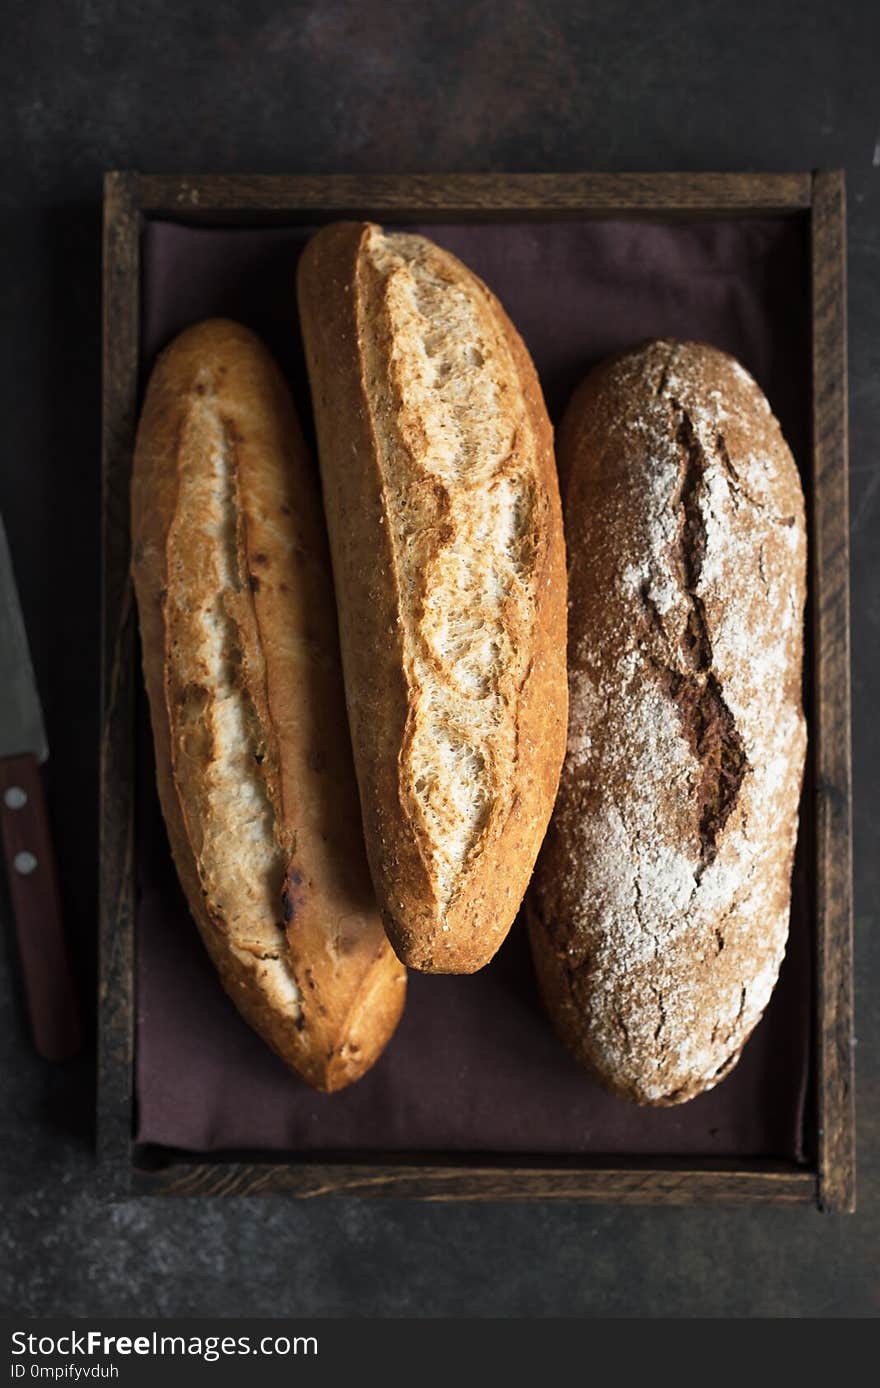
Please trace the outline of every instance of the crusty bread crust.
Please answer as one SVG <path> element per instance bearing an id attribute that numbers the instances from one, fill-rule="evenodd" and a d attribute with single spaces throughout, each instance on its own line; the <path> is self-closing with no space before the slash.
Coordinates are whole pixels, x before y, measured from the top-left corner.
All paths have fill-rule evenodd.
<path id="1" fill-rule="evenodd" d="M 288 391 L 270 355 L 251 332 L 231 322 L 213 319 L 183 332 L 160 357 L 150 379 L 137 437 L 132 485 L 133 564 L 161 802 L 176 866 L 194 918 L 225 988 L 246 1020 L 310 1085 L 337 1090 L 366 1073 L 392 1035 L 404 1003 L 405 973 L 385 938 L 368 875 L 346 721 L 330 569 L 318 490 Z"/>
<path id="2" fill-rule="evenodd" d="M 794 461 L 760 388 L 735 360 L 708 346 L 657 340 L 600 366 L 575 392 L 558 437 L 570 562 L 569 735 L 559 797 L 526 906 L 534 956 L 547 1006 L 570 1049 L 615 1093 L 644 1104 L 675 1105 L 711 1088 L 732 1068 L 771 996 L 785 949 L 806 733 L 800 702 L 806 545 L 803 494 Z"/>
<path id="3" fill-rule="evenodd" d="M 435 972 L 473 972 L 493 957 L 517 913 L 551 811 L 564 749 L 566 719 L 564 542 L 550 427 L 534 368 L 517 333 L 489 289 L 452 256 L 421 236 L 387 235 L 371 224 L 337 223 L 320 230 L 302 254 L 298 282 L 300 311 L 312 390 L 338 606 L 347 698 L 370 864 L 387 931 L 401 959 L 413 968 Z"/>

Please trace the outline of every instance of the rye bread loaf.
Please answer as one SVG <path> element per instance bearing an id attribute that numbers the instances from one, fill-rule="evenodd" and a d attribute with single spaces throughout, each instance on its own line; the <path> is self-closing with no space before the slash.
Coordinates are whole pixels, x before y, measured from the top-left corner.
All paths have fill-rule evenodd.
<path id="1" fill-rule="evenodd" d="M 642 1104 L 680 1103 L 712 1087 L 729 1072 L 769 1000 L 785 950 L 805 742 L 801 681 L 805 564 L 804 502 L 796 466 L 767 401 L 753 379 L 729 355 L 700 344 L 656 340 L 602 365 L 587 378 L 570 403 L 558 439 L 570 564 L 569 733 L 558 801 L 526 907 L 534 956 L 546 1004 L 565 1042 L 610 1090 Z"/>
<path id="2" fill-rule="evenodd" d="M 218 319 L 188 329 L 160 356 L 150 379 L 137 437 L 132 486 L 133 567 L 161 802 L 176 866 L 196 923 L 229 994 L 244 1017 L 277 1053 L 313 1086 L 331 1091 L 361 1077 L 393 1033 L 405 999 L 405 973 L 386 940 L 368 874 L 346 721 L 329 560 L 317 484 L 287 389 L 271 357 L 252 332 Z"/>
<path id="3" fill-rule="evenodd" d="M 566 716 L 564 543 L 549 421 L 532 363 L 518 335 L 490 290 L 454 257 L 421 236 L 385 233 L 372 224 L 340 223 L 323 228 L 306 247 L 299 268 L 299 303 L 315 413 L 338 608 L 347 698 L 370 864 L 387 931 L 401 959 L 416 970 L 471 973 L 492 958 L 515 917 L 549 818 L 564 750 Z"/>

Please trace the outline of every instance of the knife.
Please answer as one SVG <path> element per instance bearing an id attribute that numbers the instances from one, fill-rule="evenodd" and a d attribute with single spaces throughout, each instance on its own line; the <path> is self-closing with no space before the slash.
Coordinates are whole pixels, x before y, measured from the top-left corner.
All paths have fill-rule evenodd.
<path id="1" fill-rule="evenodd" d="M 63 927 L 57 874 L 39 764 L 46 760 L 49 750 L 5 531 L 0 518 L 0 827 L 32 1032 L 37 1051 L 49 1061 L 71 1058 L 82 1046 L 81 1024 L 69 953 Z"/>

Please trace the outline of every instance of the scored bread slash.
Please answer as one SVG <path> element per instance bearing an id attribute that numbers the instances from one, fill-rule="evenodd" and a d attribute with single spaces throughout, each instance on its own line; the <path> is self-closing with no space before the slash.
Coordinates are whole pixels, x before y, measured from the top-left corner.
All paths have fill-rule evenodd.
<path id="1" fill-rule="evenodd" d="M 186 330 L 161 354 L 150 379 L 137 439 L 132 486 L 133 564 L 161 803 L 178 872 L 198 928 L 228 992 L 247 1021 L 301 1076 L 318 1089 L 336 1090 L 365 1074 L 392 1035 L 403 1006 L 406 976 L 384 935 L 369 877 L 346 720 L 330 569 L 318 489 L 288 391 L 274 362 L 255 335 L 237 324 L 215 319 Z"/>
<path id="2" fill-rule="evenodd" d="M 797 468 L 767 401 L 750 375 L 728 355 L 702 344 L 655 341 L 606 362 L 587 377 L 569 405 L 559 435 L 570 565 L 569 736 L 558 801 L 526 905 L 533 952 L 547 1006 L 565 1042 L 611 1091 L 641 1103 L 670 1106 L 709 1090 L 730 1071 L 768 1002 L 784 956 L 806 739 L 801 694 L 806 558 L 804 503 Z"/>
<path id="3" fill-rule="evenodd" d="M 419 235 L 386 233 L 371 223 L 338 223 L 320 230 L 302 253 L 298 279 L 299 304 L 314 406 L 338 607 L 347 698 L 370 864 L 387 931 L 402 960 L 415 969 L 437 972 L 472 972 L 491 960 L 516 916 L 552 808 L 564 747 L 566 716 L 564 542 L 550 426 L 534 368 L 516 331 L 487 287 L 453 256 Z"/>

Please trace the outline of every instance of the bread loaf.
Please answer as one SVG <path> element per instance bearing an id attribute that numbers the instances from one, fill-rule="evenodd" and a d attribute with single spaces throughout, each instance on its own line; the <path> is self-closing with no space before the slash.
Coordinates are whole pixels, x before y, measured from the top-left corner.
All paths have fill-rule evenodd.
<path id="1" fill-rule="evenodd" d="M 285 1061 L 317 1089 L 336 1090 L 365 1073 L 391 1036 L 404 1002 L 405 973 L 386 941 L 369 879 L 346 723 L 330 570 L 318 491 L 288 392 L 269 354 L 249 330 L 219 319 L 188 329 L 161 355 L 151 376 L 137 438 L 132 487 L 133 564 L 161 803 L 176 864 L 193 915 L 225 987 L 243 1016 Z"/>
<path id="2" fill-rule="evenodd" d="M 302 254 L 298 281 L 300 310 L 313 398 L 338 607 L 348 706 L 370 864 L 386 928 L 401 959 L 421 971 L 472 972 L 492 958 L 516 915 L 549 817 L 563 754 L 566 721 L 564 548 L 550 427 L 535 372 L 521 340 L 491 292 L 455 258 L 421 236 L 385 233 L 373 224 L 338 223 L 320 230 Z"/>
<path id="3" fill-rule="evenodd" d="M 712 1087 L 729 1072 L 770 998 L 785 950 L 805 740 L 801 700 L 802 626 L 805 589 L 805 508 L 796 467 L 765 397 L 743 367 L 722 352 L 697 344 L 657 340 L 603 365 L 577 390 L 558 437 L 570 561 L 569 734 L 559 798 L 529 898 L 528 915 L 534 956 L 546 1003 L 566 1043 L 610 1090 L 642 1104 L 679 1104 Z"/>

